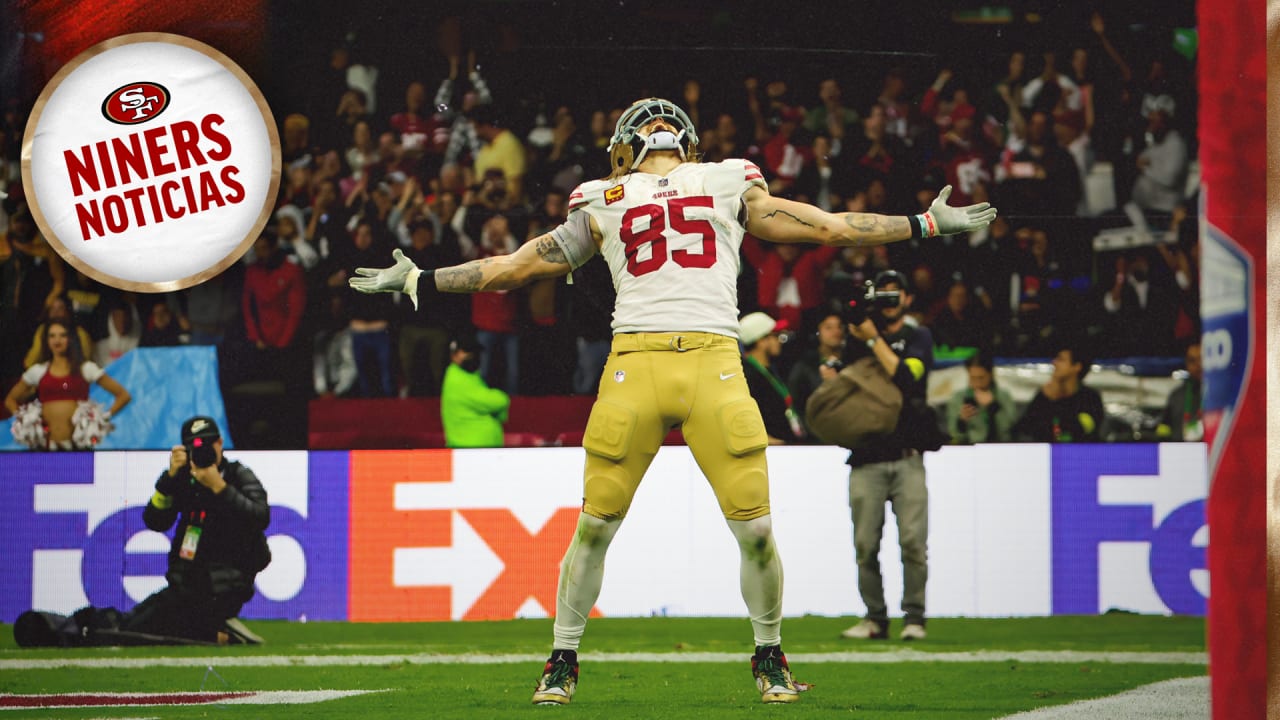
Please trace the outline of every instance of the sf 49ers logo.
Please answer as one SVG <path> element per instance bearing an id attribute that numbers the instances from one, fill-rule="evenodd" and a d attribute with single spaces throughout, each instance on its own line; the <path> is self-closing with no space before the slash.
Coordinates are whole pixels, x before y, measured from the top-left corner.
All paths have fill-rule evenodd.
<path id="1" fill-rule="evenodd" d="M 102 113 L 106 119 L 116 124 L 131 125 L 142 123 L 157 116 L 166 109 L 170 101 L 170 93 L 165 87 L 157 83 L 143 81 L 131 83 L 119 88 L 107 96 L 102 105 Z"/>

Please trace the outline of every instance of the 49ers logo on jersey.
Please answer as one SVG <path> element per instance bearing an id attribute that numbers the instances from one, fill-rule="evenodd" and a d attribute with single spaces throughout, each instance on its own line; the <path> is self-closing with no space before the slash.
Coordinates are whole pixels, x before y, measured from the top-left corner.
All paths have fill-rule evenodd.
<path id="1" fill-rule="evenodd" d="M 606 205 L 609 205 L 623 199 L 624 196 L 625 186 L 621 185 L 615 185 L 615 186 L 605 190 L 604 197 Z"/>
<path id="2" fill-rule="evenodd" d="M 170 104 L 170 93 L 164 86 L 153 82 L 141 81 L 122 86 L 110 94 L 103 102 L 101 110 L 104 117 L 114 123 L 124 125 L 134 125 L 153 119 L 164 111 Z"/>

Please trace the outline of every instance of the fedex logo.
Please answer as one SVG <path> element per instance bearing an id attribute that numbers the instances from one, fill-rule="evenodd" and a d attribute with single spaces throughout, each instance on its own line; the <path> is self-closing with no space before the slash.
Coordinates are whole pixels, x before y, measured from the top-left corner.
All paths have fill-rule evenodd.
<path id="1" fill-rule="evenodd" d="M 458 452 L 419 450 L 415 451 L 351 451 L 351 549 L 349 619 L 355 621 L 415 621 L 508 619 L 523 616 L 547 617 L 554 614 L 560 560 L 576 526 L 579 506 L 564 507 L 555 494 L 512 471 L 499 452 L 466 455 L 482 467 L 457 468 Z"/>
<path id="2" fill-rule="evenodd" d="M 1203 443 L 1154 445 L 1056 446 L 1052 448 L 1052 613 L 1057 614 L 1097 614 L 1113 607 L 1136 611 L 1204 615 L 1208 593 L 1205 504 L 1207 492 L 1206 450 Z M 1148 577 L 1149 584 L 1133 580 Z"/>
<path id="3" fill-rule="evenodd" d="M 0 540 L 9 550 L 4 591 L 0 598 L 0 619 L 10 621 L 29 608 L 68 613 L 89 604 L 126 610 L 163 586 L 171 533 L 163 535 L 145 528 L 141 514 L 153 491 L 155 480 L 168 464 L 168 451 L 59 454 L 0 454 L 0 500 L 9 511 L 0 515 Z M 243 617 L 342 619 L 345 609 L 346 536 L 342 507 L 327 503 L 346 494 L 345 453 L 340 459 L 317 453 L 288 452 L 230 453 L 254 471 L 266 488 L 273 512 L 267 533 L 274 560 L 257 578 L 257 594 L 241 613 Z"/>

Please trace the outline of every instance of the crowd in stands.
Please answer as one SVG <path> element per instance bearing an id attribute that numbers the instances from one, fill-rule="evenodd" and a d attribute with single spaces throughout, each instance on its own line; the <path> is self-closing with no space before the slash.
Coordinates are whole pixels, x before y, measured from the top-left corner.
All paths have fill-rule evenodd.
<path id="1" fill-rule="evenodd" d="M 1194 98 L 1187 97 L 1191 68 L 1162 53 L 1139 53 L 1112 40 L 1100 14 L 1062 46 L 1013 51 L 987 74 L 959 73 L 940 59 L 931 78 L 891 66 L 882 76 L 878 92 L 850 96 L 837 76 L 695 78 L 667 91 L 697 122 L 703 162 L 746 157 L 763 169 L 771 192 L 833 210 L 904 214 L 921 212 L 945 184 L 953 186 L 952 205 L 991 201 L 1002 215 L 982 234 L 845 249 L 773 245 L 745 238 L 738 295 L 742 314 L 760 310 L 795 329 L 778 362 L 783 378 L 795 360 L 821 343 L 819 324 L 837 301 L 884 268 L 899 270 L 913 283 L 915 320 L 932 328 L 941 358 L 959 348 L 978 348 L 998 357 L 1051 357 L 1064 333 L 1089 338 L 1094 357 L 1178 356 L 1199 333 L 1197 198 L 1185 192 L 1194 154 Z M 202 285 L 167 295 L 138 295 L 107 288 L 65 264 L 42 238 L 23 201 L 18 159 L 24 114 L 7 113 L 0 141 L 0 189 L 9 192 L 0 212 L 0 379 L 6 389 L 20 376 L 47 320 L 69 316 L 84 335 L 85 355 L 105 367 L 135 346 L 217 345 L 225 389 L 256 380 L 280 380 L 299 403 L 315 397 L 438 396 L 454 337 L 473 336 L 484 349 L 480 371 L 490 385 L 513 395 L 593 393 L 608 349 L 613 291 L 605 263 L 592 260 L 566 282 L 547 280 L 519 292 L 446 296 L 415 312 L 407 297 L 353 293 L 346 284 L 355 267 L 385 267 L 397 246 L 423 269 L 507 253 L 564 220 L 569 195 L 579 183 L 608 175 L 607 143 L 618 114 L 636 95 L 621 81 L 611 105 L 540 106 L 492 91 L 477 57 L 456 43 L 441 43 L 449 74 L 415 79 L 398 88 L 378 87 L 390 74 L 358 61 L 346 47 L 333 48 L 326 73 L 305 79 L 306 103 L 273 108 L 281 125 L 282 177 L 274 218 L 242 262 Z M 1092 239 L 1101 230 L 1138 224 L 1153 231 L 1157 242 L 1117 252 L 1094 252 Z M 1087 180 L 1103 163 L 1111 169 L 1113 207 L 1092 207 Z M 702 83 L 719 88 L 713 102 Z"/>

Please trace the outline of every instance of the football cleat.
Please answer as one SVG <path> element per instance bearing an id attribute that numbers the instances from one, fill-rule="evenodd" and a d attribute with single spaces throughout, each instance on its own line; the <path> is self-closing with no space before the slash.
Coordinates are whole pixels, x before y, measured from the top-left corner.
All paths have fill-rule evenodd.
<path id="1" fill-rule="evenodd" d="M 547 662 L 532 699 L 533 704 L 546 705 L 562 705 L 570 702 L 575 691 L 579 673 L 576 651 L 554 650 L 551 657 Z"/>
<path id="2" fill-rule="evenodd" d="M 799 689 L 793 679 L 786 659 L 779 646 L 770 646 L 758 647 L 756 653 L 752 658 L 752 671 L 764 703 L 790 703 L 799 700 Z"/>

